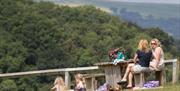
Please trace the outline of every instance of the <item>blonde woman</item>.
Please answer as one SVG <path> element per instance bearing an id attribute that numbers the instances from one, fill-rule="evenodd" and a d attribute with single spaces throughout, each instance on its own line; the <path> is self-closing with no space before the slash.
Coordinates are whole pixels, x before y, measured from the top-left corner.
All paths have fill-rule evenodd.
<path id="1" fill-rule="evenodd" d="M 151 46 L 152 50 L 153 58 L 152 62 L 150 62 L 150 69 L 153 70 L 158 70 L 162 68 L 163 67 L 164 57 L 164 53 L 162 47 L 161 49 L 161 44 L 159 40 L 157 39 L 152 39 L 151 42 Z"/>
<path id="2" fill-rule="evenodd" d="M 82 74 L 76 74 L 75 77 L 76 84 L 75 89 L 74 91 L 86 91 L 85 80 Z"/>
<path id="3" fill-rule="evenodd" d="M 152 55 L 152 53 L 150 49 L 149 51 L 148 42 L 148 41 L 144 39 L 143 39 L 141 40 L 140 40 L 137 51 L 136 52 L 133 61 L 134 59 L 134 63 L 128 64 L 128 66 L 127 66 L 125 74 L 120 82 L 117 83 L 120 84 L 121 84 L 127 81 L 127 76 L 128 78 L 128 83 L 127 88 L 131 88 L 132 86 L 132 84 L 133 72 L 137 73 L 147 71 L 149 71 L 149 66 Z"/>
<path id="4" fill-rule="evenodd" d="M 67 91 L 67 87 L 65 85 L 64 81 L 62 77 L 57 77 L 54 82 L 54 87 L 51 88 L 52 91 Z"/>

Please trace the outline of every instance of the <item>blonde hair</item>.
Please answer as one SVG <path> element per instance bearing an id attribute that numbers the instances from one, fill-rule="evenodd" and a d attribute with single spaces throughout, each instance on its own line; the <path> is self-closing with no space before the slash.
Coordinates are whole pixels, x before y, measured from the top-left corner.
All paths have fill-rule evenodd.
<path id="1" fill-rule="evenodd" d="M 54 86 L 55 85 L 59 84 L 57 83 L 60 82 L 59 87 L 60 85 L 61 91 L 67 91 L 67 88 L 62 77 L 59 76 L 58 78 L 57 76 L 54 82 Z"/>
<path id="2" fill-rule="evenodd" d="M 82 82 L 84 86 L 85 87 L 86 87 L 85 80 L 85 79 L 82 74 L 79 73 L 75 75 L 75 79 L 78 80 L 82 81 Z"/>
<path id="3" fill-rule="evenodd" d="M 155 42 L 159 48 L 160 46 L 161 48 L 161 42 L 156 38 L 155 38 L 151 40 L 152 41 L 150 42 L 155 41 Z"/>
<path id="4" fill-rule="evenodd" d="M 56 78 L 54 82 L 54 84 L 55 86 L 58 82 L 59 80 L 60 84 L 65 85 L 63 78 L 59 76 L 59 77 Z"/>
<path id="5" fill-rule="evenodd" d="M 138 49 L 145 52 L 148 52 L 149 48 L 148 45 L 148 41 L 145 39 L 141 39 L 138 45 Z"/>

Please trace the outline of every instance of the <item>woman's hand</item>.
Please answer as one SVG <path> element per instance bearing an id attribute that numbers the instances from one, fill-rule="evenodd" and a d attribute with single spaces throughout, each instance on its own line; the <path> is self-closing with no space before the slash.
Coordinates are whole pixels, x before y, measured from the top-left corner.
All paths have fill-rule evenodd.
<path id="1" fill-rule="evenodd" d="M 156 67 L 153 69 L 156 71 L 160 70 Z"/>
<path id="2" fill-rule="evenodd" d="M 150 68 L 152 70 L 158 71 L 159 70 L 158 67 L 151 65 Z"/>

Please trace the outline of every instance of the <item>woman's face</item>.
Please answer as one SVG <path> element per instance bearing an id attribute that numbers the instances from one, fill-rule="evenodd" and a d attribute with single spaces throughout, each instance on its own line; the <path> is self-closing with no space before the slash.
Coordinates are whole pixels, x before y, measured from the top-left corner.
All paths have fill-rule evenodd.
<path id="1" fill-rule="evenodd" d="M 155 41 L 151 41 L 151 46 L 153 49 L 157 47 L 157 43 Z"/>
<path id="2" fill-rule="evenodd" d="M 143 43 L 142 46 L 143 49 L 146 49 L 147 48 L 147 44 L 145 43 Z"/>
<path id="3" fill-rule="evenodd" d="M 61 81 L 59 80 L 56 82 L 59 84 L 61 84 Z"/>

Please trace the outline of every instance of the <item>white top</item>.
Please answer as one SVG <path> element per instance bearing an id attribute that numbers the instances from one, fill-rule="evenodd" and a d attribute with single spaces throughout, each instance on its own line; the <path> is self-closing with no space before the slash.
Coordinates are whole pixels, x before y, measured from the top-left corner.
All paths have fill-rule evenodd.
<path id="1" fill-rule="evenodd" d="M 56 90 L 54 91 L 61 91 L 60 88 L 60 86 L 59 85 L 55 85 Z"/>
<path id="2" fill-rule="evenodd" d="M 160 55 L 160 59 L 159 66 L 162 65 L 163 65 L 164 61 L 164 53 L 161 47 Z M 153 56 L 156 56 L 155 51 L 157 49 L 153 50 L 152 49 Z M 153 62 L 157 62 L 157 60 L 153 59 Z M 158 48 L 158 47 L 157 46 L 157 48 Z"/>
<path id="3" fill-rule="evenodd" d="M 85 87 L 81 81 L 77 84 L 77 88 L 85 88 Z"/>

